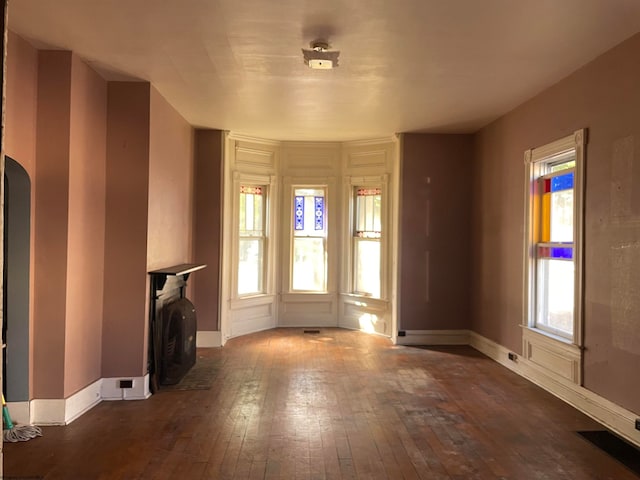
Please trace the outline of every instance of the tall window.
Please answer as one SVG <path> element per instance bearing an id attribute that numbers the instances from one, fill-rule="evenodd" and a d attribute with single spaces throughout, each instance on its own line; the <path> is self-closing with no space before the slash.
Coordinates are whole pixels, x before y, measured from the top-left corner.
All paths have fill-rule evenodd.
<path id="1" fill-rule="evenodd" d="M 239 242 L 238 281 L 237 292 L 239 296 L 264 293 L 264 274 L 265 246 L 266 190 L 266 186 L 241 185 L 239 203 Z"/>
<path id="2" fill-rule="evenodd" d="M 544 333 L 563 338 L 571 344 L 581 345 L 582 287 L 582 250 L 581 246 L 583 206 L 583 152 L 584 132 L 579 131 L 575 134 L 543 147 L 527 151 L 527 190 L 528 222 L 526 248 L 526 276 L 528 303 L 528 326 Z"/>
<path id="3" fill-rule="evenodd" d="M 540 165 L 540 170 L 549 172 L 538 177 L 535 186 L 540 218 L 540 226 L 535 250 L 536 258 L 537 294 L 535 327 L 572 339 L 574 331 L 574 302 L 575 280 L 574 245 L 574 200 L 575 152 L 571 152 Z"/>
<path id="4" fill-rule="evenodd" d="M 353 287 L 354 293 L 380 298 L 381 294 L 381 241 L 382 227 L 381 188 L 363 187 L 354 187 L 353 250 Z"/>
<path id="5" fill-rule="evenodd" d="M 291 289 L 294 291 L 323 292 L 327 291 L 327 223 L 325 205 L 325 187 L 315 187 L 313 188 L 293 188 L 293 205 L 294 209 L 293 216 L 293 257 Z"/>

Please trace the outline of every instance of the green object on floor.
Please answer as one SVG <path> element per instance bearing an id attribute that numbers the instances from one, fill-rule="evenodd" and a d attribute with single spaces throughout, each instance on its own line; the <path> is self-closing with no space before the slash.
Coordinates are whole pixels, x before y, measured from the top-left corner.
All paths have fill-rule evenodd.
<path id="1" fill-rule="evenodd" d="M 27 441 L 38 436 L 42 436 L 42 432 L 39 427 L 30 425 L 15 425 L 10 416 L 3 394 L 2 395 L 2 410 L 4 427 L 3 436 L 5 442 L 12 442 Z"/>

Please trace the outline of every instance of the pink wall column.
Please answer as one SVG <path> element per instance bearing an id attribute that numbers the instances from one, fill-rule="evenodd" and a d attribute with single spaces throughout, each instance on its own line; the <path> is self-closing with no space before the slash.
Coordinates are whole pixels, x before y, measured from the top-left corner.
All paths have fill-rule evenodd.
<path id="1" fill-rule="evenodd" d="M 159 94 L 155 88 L 151 87 L 151 96 L 149 174 L 149 198 L 147 268 L 152 270 L 178 264 L 191 262 L 192 254 L 193 206 L 194 130 L 167 101 Z"/>
<path id="2" fill-rule="evenodd" d="M 30 314 L 29 323 L 29 331 L 33 332 L 34 290 L 34 257 L 35 237 L 33 233 L 35 229 L 35 199 L 36 185 L 35 181 L 36 161 L 36 128 L 37 106 L 38 76 L 38 51 L 19 36 L 9 32 L 8 40 L 6 90 L 5 153 L 23 166 L 31 179 L 31 224 L 29 288 L 30 292 L 29 309 Z M 30 338 L 29 385 L 29 391 L 33 393 L 33 334 Z"/>
<path id="3" fill-rule="evenodd" d="M 400 225 L 401 231 L 400 330 L 465 329 L 469 327 L 469 283 L 470 219 L 469 210 L 473 137 L 469 135 L 403 134 L 402 173 Z"/>
<path id="4" fill-rule="evenodd" d="M 52 51 L 39 51 L 39 60 L 36 154 L 36 182 L 38 186 L 35 198 L 35 228 L 34 289 L 37 293 L 34 298 L 33 363 L 34 378 L 33 393 L 35 398 L 62 398 L 64 394 L 65 326 L 66 313 L 68 217 L 69 191 L 70 109 L 72 52 Z"/>
<path id="5" fill-rule="evenodd" d="M 219 330 L 218 318 L 219 296 L 221 210 L 221 194 L 222 190 L 221 177 L 223 132 L 218 130 L 196 130 L 195 169 L 195 231 L 194 235 L 195 257 L 198 262 L 207 264 L 207 268 L 193 275 L 194 301 L 198 314 L 198 330 L 211 331 Z"/>
<path id="6" fill-rule="evenodd" d="M 65 330 L 65 398 L 100 378 L 101 368 L 105 224 L 106 129 L 107 108 L 107 83 L 93 70 L 74 55 L 72 59 L 72 75 L 69 167 L 69 190 L 66 317 Z"/>
<path id="7" fill-rule="evenodd" d="M 105 246 L 104 277 L 104 315 L 102 345 L 102 377 L 139 376 L 146 373 L 146 352 L 144 347 L 147 324 L 146 309 L 149 293 L 147 289 L 147 239 L 149 184 L 149 140 L 150 84 L 142 82 L 109 82 L 108 87 L 107 128 Z"/>

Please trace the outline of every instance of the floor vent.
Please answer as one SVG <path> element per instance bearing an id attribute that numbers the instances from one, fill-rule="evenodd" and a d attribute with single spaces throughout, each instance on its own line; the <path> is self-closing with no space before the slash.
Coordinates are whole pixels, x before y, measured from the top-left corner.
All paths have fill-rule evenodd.
<path id="1" fill-rule="evenodd" d="M 640 450 L 610 432 L 606 431 L 578 431 L 577 433 L 594 445 L 610 455 L 635 473 L 640 475 Z"/>
<path id="2" fill-rule="evenodd" d="M 320 332 L 320 330 L 304 330 L 303 333 L 306 334 L 319 334 Z"/>

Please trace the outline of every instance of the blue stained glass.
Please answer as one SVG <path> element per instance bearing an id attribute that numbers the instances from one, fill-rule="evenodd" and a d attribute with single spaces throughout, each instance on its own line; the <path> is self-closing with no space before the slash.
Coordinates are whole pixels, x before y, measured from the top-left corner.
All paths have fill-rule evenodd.
<path id="1" fill-rule="evenodd" d="M 294 215 L 294 230 L 304 230 L 304 196 L 295 196 Z"/>
<path id="2" fill-rule="evenodd" d="M 572 189 L 574 185 L 574 172 L 570 172 L 562 175 L 556 176 L 551 178 L 551 192 L 555 192 L 565 190 Z"/>
<path id="3" fill-rule="evenodd" d="M 315 201 L 315 230 L 323 230 L 324 220 L 324 197 L 314 197 Z"/>
<path id="4" fill-rule="evenodd" d="M 550 247 L 550 258 L 559 259 L 573 259 L 573 248 L 569 247 Z"/>

